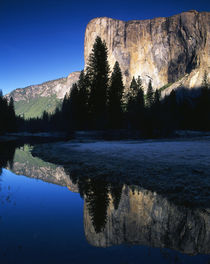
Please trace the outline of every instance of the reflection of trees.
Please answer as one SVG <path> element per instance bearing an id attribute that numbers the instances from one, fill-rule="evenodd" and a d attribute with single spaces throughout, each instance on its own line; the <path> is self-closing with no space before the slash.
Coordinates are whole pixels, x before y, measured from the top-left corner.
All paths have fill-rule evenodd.
<path id="1" fill-rule="evenodd" d="M 209 254 L 210 250 L 210 218 L 209 209 L 200 209 L 190 208 L 183 206 L 178 206 L 172 203 L 165 198 L 155 192 L 148 191 L 138 186 L 131 186 L 123 185 L 120 203 L 118 210 L 109 205 L 107 209 L 107 213 L 106 226 L 100 233 L 94 232 L 94 226 L 89 212 L 86 211 L 84 215 L 84 221 L 85 233 L 87 240 L 91 245 L 99 247 L 105 247 L 122 244 L 139 245 L 143 245 L 153 247 L 168 248 L 182 252 L 186 254 L 195 255 L 199 253 L 205 254 Z M 116 193 L 120 193 L 118 189 Z"/>
<path id="2" fill-rule="evenodd" d="M 97 233 L 101 232 L 104 228 L 106 223 L 107 217 L 107 208 L 109 204 L 108 187 L 108 186 L 107 182 L 103 182 L 98 180 L 92 179 L 89 181 L 88 188 L 85 194 L 85 199 L 90 216 L 94 227 L 96 232 Z"/>
<path id="3" fill-rule="evenodd" d="M 13 161 L 16 147 L 18 146 L 12 142 L 1 142 L 0 145 L 0 175 L 2 172 L 2 168 L 7 166 L 9 164 L 10 167 L 14 166 L 13 165 Z"/>
<path id="4" fill-rule="evenodd" d="M 16 146 L 14 143 L 10 142 L 0 142 L 0 177 L 2 173 L 2 168 L 6 167 L 8 164 L 11 168 L 13 166 L 13 162 Z M 0 199 L 2 204 L 5 202 L 11 203 L 9 191 L 5 196 L 3 191 L 3 194 L 0 195 Z M 0 189 L 1 191 L 1 187 L 0 185 Z"/>
<path id="5" fill-rule="evenodd" d="M 7 167 L 9 164 L 9 166 L 12 170 L 13 164 L 13 162 L 16 148 L 20 148 L 22 145 L 24 149 L 24 144 L 33 145 L 37 143 L 41 143 L 52 142 L 56 140 L 57 139 L 39 138 L 33 138 L 28 137 L 23 139 L 17 140 L 12 141 L 0 142 L 0 176 L 3 167 Z"/>
<path id="6" fill-rule="evenodd" d="M 122 184 L 117 186 L 113 184 L 110 184 L 110 192 L 112 197 L 115 210 L 117 210 L 121 199 L 123 185 Z"/>
<path id="7" fill-rule="evenodd" d="M 102 232 L 104 230 L 107 220 L 107 209 L 109 205 L 110 201 L 110 193 L 113 200 L 113 204 L 116 211 L 118 207 L 121 197 L 122 189 L 122 185 L 118 186 L 116 184 L 110 183 L 102 179 L 90 179 L 86 182 L 85 189 L 86 187 L 85 194 L 85 200 L 89 213 L 92 222 L 95 229 L 96 233 Z"/>
<path id="8" fill-rule="evenodd" d="M 105 175 L 104 177 L 100 176 L 100 178 L 88 178 L 84 176 L 78 175 L 74 172 L 75 173 L 69 173 L 71 179 L 73 183 L 78 185 L 78 187 L 81 197 L 84 198 L 89 212 L 90 217 L 96 233 L 102 232 L 105 227 L 107 219 L 107 209 L 109 205 L 110 201 L 110 194 L 112 199 L 115 210 L 117 210 L 120 202 L 122 191 L 123 184 L 111 183 L 107 181 Z"/>

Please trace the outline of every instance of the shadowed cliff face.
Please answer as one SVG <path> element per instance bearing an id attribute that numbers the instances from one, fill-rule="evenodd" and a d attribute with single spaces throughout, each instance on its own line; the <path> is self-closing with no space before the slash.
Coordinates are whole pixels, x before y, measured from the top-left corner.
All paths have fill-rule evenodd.
<path id="1" fill-rule="evenodd" d="M 120 201 L 117 210 L 114 205 L 113 196 L 109 193 L 110 201 L 107 210 L 105 225 L 101 232 L 97 232 L 90 210 L 88 203 L 85 201 L 90 198 L 85 196 L 84 211 L 84 222 L 85 234 L 88 241 L 91 244 L 98 247 L 107 247 L 121 244 L 144 245 L 163 248 L 170 248 L 188 254 L 196 254 L 201 253 L 206 254 L 210 254 L 210 211 L 194 210 L 184 207 L 179 207 L 169 202 L 167 199 L 163 198 L 155 193 L 135 187 L 131 188 L 125 185 L 122 190 Z"/>
<path id="2" fill-rule="evenodd" d="M 209 61 L 210 49 L 209 47 L 210 39 L 209 35 L 210 31 L 210 12 L 205 12 L 189 11 L 167 18 L 157 18 L 149 20 L 135 20 L 126 22 L 105 17 L 92 19 L 87 26 L 85 36 L 85 43 L 84 47 L 85 63 L 87 64 L 89 55 L 96 37 L 99 36 L 106 42 L 109 52 L 108 60 L 112 69 L 116 60 L 118 61 L 122 70 L 124 76 L 124 80 L 127 87 L 133 76 L 137 77 L 139 75 L 142 77 L 145 87 L 151 77 L 154 88 L 159 88 L 169 83 L 173 83 L 179 80 L 174 88 L 181 85 L 189 88 L 198 87 L 201 83 L 204 71 L 210 67 Z"/>

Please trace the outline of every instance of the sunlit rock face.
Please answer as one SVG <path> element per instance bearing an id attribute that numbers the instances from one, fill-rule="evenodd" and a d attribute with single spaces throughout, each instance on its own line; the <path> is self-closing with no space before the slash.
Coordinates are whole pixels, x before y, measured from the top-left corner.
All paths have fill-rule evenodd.
<path id="1" fill-rule="evenodd" d="M 114 205 L 110 194 L 110 202 L 107 211 L 106 225 L 102 231 L 97 233 L 94 228 L 94 224 L 90 215 L 86 201 L 84 204 L 84 222 L 85 234 L 88 241 L 91 244 L 98 247 L 108 247 L 113 245 L 126 244 L 144 245 L 163 248 L 170 248 L 187 254 L 210 253 L 210 215 L 207 209 L 203 211 L 196 209 L 189 209 L 183 206 L 179 207 L 171 203 L 166 199 L 150 191 L 142 190 L 137 187 L 133 191 L 129 186 L 124 186 L 122 190 L 121 199 L 117 210 L 114 209 Z"/>
<path id="2" fill-rule="evenodd" d="M 209 59 L 210 51 L 209 45 L 210 41 L 209 33 L 210 33 L 210 12 L 198 12 L 193 10 L 166 18 L 157 18 L 145 20 L 135 20 L 126 22 L 105 17 L 97 18 L 90 21 L 86 29 L 84 51 L 86 66 L 87 64 L 89 55 L 96 37 L 99 36 L 106 42 L 109 52 L 108 59 L 112 71 L 116 59 L 118 61 L 122 70 L 124 78 L 124 82 L 127 87 L 133 76 L 137 77 L 139 75 L 142 77 L 144 86 L 147 86 L 149 79 L 152 79 L 153 87 L 160 88 L 169 83 L 176 83 L 173 88 L 180 86 L 185 86 L 189 88 L 197 87 L 201 84 L 204 72 L 209 69 L 210 65 Z"/>

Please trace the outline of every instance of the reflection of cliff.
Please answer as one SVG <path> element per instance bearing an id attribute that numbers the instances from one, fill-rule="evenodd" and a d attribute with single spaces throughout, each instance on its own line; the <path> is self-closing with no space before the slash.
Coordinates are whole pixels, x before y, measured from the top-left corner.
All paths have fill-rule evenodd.
<path id="1" fill-rule="evenodd" d="M 89 205 L 85 195 L 84 212 L 84 225 L 86 238 L 90 244 L 100 247 L 107 247 L 112 245 L 127 244 L 146 245 L 154 247 L 165 247 L 177 250 L 189 254 L 205 253 L 204 254 L 210 253 L 210 213 L 196 209 L 196 210 L 183 207 L 178 207 L 155 193 L 148 191 L 135 189 L 133 192 L 129 186 L 124 186 L 122 191 L 121 198 L 118 208 L 115 211 L 112 195 L 109 195 L 110 202 L 107 208 L 106 223 L 104 228 L 101 232 L 97 232 L 93 219 L 90 213 Z"/>
<path id="2" fill-rule="evenodd" d="M 23 145 L 25 146 L 19 149 L 16 149 L 13 162 L 13 166 L 9 166 L 9 169 L 13 172 L 18 175 L 23 175 L 32 178 L 40 179 L 40 180 L 51 183 L 63 186 L 67 186 L 71 191 L 76 192 L 78 191 L 77 186 L 73 184 L 72 183 L 69 177 L 62 166 L 57 166 L 51 163 L 45 162 L 39 158 L 33 157 L 30 151 L 31 150 L 29 146 L 27 145 Z"/>
<path id="3" fill-rule="evenodd" d="M 169 248 L 189 254 L 196 254 L 201 253 L 206 254 L 210 254 L 210 210 L 192 209 L 182 206 L 175 205 L 156 193 L 148 191 L 136 186 L 119 185 L 108 181 L 106 175 L 100 177 L 86 178 L 85 175 L 78 175 L 74 173 L 69 174 L 68 170 L 44 161 L 31 155 L 30 147 L 25 144 L 24 148 L 16 149 L 15 153 L 13 148 L 5 152 L 0 149 L 0 156 L 5 157 L 2 166 L 6 166 L 7 160 L 10 165 L 7 165 L 14 173 L 56 184 L 63 186 L 67 186 L 72 192 L 79 192 L 84 199 L 84 226 L 86 238 L 90 244 L 100 247 L 106 247 L 114 245 L 124 244 L 147 245 L 152 247 Z"/>

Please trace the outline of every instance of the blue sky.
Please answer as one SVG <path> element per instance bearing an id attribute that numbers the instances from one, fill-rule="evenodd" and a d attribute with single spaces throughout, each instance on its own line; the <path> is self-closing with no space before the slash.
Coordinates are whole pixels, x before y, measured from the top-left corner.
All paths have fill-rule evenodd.
<path id="1" fill-rule="evenodd" d="M 87 0 L 88 1 L 67 0 L 0 0 L 0 87 L 4 94 L 14 89 L 24 87 L 31 84 L 38 84 L 42 82 L 66 76 L 71 72 L 82 69 L 84 66 L 83 52 L 84 36 L 86 25 L 92 18 L 104 16 L 125 20 L 140 19 L 145 19 L 163 16 L 170 16 L 185 11 L 193 9 L 200 11 L 210 11 L 210 1 L 206 0 L 194 0 L 188 1 L 180 0 L 154 1 L 146 0 L 142 1 L 138 0 L 115 0 L 99 1 Z"/>

